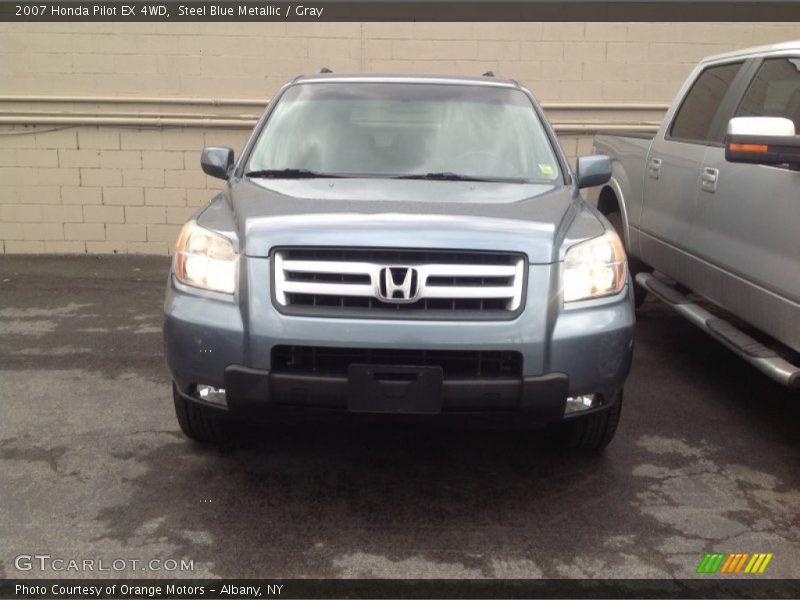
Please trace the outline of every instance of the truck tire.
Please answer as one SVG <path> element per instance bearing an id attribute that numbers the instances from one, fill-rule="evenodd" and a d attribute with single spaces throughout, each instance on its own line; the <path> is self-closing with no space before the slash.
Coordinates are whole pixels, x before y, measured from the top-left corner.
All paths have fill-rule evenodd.
<path id="1" fill-rule="evenodd" d="M 631 277 L 631 284 L 634 290 L 635 307 L 638 308 L 643 304 L 647 296 L 647 291 L 635 282 L 635 276 L 640 272 L 651 272 L 652 270 L 639 260 L 628 255 L 628 264 Z M 621 213 L 617 210 L 606 215 L 606 217 L 623 240 L 624 241 L 622 221 Z M 625 251 L 629 253 L 627 247 Z"/>
<path id="2" fill-rule="evenodd" d="M 229 436 L 228 424 L 219 417 L 213 414 L 211 410 L 201 405 L 187 400 L 178 393 L 177 387 L 173 382 L 173 397 L 176 416 L 182 432 L 189 438 L 198 442 L 207 443 L 218 443 L 226 440 Z"/>
<path id="3" fill-rule="evenodd" d="M 585 451 L 600 451 L 611 442 L 616 432 L 621 415 L 622 403 L 622 388 L 612 398 L 613 404 L 604 411 L 577 418 L 567 424 L 566 441 L 566 446 L 570 449 Z"/>

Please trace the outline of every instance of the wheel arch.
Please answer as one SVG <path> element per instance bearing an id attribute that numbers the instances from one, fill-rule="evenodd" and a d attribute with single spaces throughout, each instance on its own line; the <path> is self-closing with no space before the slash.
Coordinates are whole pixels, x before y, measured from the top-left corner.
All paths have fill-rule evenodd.
<path id="1" fill-rule="evenodd" d="M 623 195 L 619 183 L 613 175 L 610 180 L 604 185 L 599 194 L 597 204 L 597 208 L 605 217 L 616 211 L 620 212 L 623 232 L 618 232 L 621 234 L 625 248 L 629 251 L 630 247 L 629 242 L 628 217 Z"/>

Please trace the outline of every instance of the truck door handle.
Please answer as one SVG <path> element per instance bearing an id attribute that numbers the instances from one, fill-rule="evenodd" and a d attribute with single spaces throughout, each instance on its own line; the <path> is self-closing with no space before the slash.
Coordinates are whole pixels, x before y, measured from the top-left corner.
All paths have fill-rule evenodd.
<path id="1" fill-rule="evenodd" d="M 661 159 L 655 158 L 651 158 L 648 163 L 648 174 L 650 178 L 655 179 L 659 179 L 660 174 L 660 170 L 662 162 Z"/>
<path id="2" fill-rule="evenodd" d="M 712 193 L 716 192 L 719 176 L 719 170 L 714 168 L 704 168 L 701 175 L 701 190 Z"/>

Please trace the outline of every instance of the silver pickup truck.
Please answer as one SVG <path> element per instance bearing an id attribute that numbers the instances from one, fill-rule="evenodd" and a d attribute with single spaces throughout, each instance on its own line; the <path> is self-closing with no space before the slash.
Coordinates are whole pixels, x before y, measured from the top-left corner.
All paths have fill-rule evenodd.
<path id="1" fill-rule="evenodd" d="M 639 306 L 649 291 L 778 382 L 796 389 L 800 384 L 800 368 L 796 367 L 800 338 L 800 135 L 800 41 L 721 54 L 701 61 L 679 91 L 655 137 L 644 135 L 597 135 L 594 152 L 613 158 L 612 176 L 608 183 L 593 189 L 588 197 L 611 221 L 623 237 L 631 269 L 637 281 L 636 300 Z M 711 303 L 687 298 L 690 291 Z M 720 318 L 726 311 L 739 318 Z M 655 275 L 655 271 L 667 276 L 673 283 Z"/>

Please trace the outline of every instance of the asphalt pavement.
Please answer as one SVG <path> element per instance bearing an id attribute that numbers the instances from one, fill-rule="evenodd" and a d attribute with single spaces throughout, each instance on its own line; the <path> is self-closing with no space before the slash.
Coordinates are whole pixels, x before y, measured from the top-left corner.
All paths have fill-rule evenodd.
<path id="1" fill-rule="evenodd" d="M 541 433 L 470 424 L 464 428 L 426 423 L 357 423 L 317 418 L 286 420 L 248 429 L 241 440 L 219 448 L 198 446 L 181 436 L 173 411 L 168 375 L 162 353 L 161 312 L 168 259 L 157 257 L 6 257 L 0 261 L 0 577 L 85 576 L 92 573 L 17 570 L 17 555 L 45 554 L 66 559 L 191 560 L 193 570 L 102 573 L 96 575 L 210 577 L 681 578 L 693 576 L 705 552 L 767 552 L 775 555 L 762 577 L 793 577 L 800 561 L 800 397 L 776 385 L 653 299 L 638 314 L 635 354 L 617 437 L 601 456 L 563 453 Z"/>

